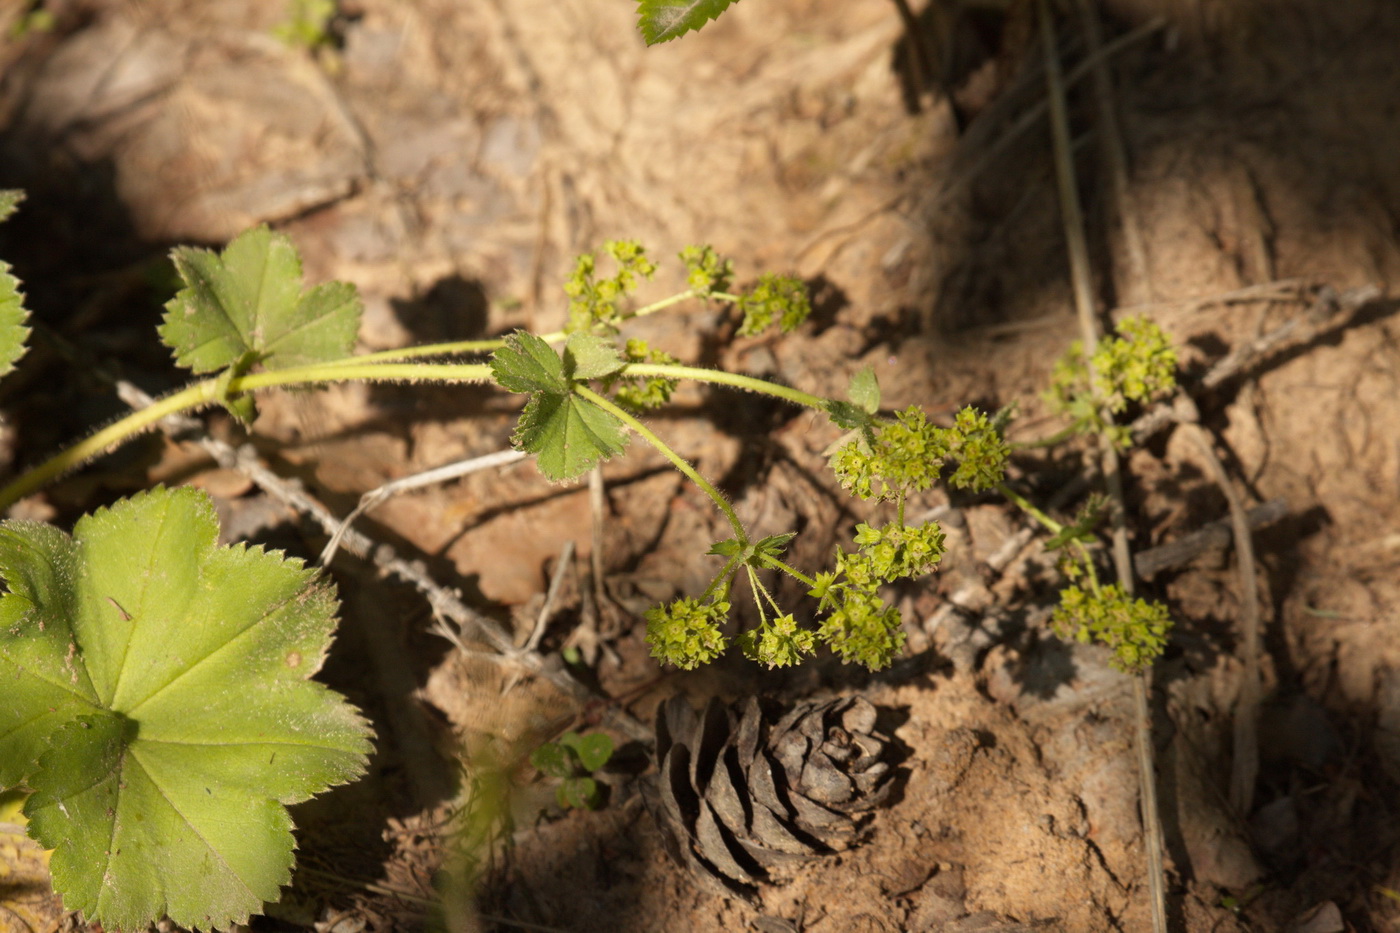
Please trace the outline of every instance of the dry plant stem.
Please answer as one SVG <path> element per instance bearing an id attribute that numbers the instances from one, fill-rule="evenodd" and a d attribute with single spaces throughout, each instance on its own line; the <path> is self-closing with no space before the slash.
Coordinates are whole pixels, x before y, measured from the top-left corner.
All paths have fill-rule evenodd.
<path id="1" fill-rule="evenodd" d="M 1215 451 L 1209 436 L 1199 423 L 1199 413 L 1193 400 L 1183 394 L 1178 398 L 1176 407 L 1178 424 L 1202 455 L 1212 478 L 1228 502 L 1238 562 L 1242 602 L 1242 646 L 1244 677 L 1233 723 L 1233 753 L 1229 800 L 1236 814 L 1243 818 L 1250 813 L 1259 767 L 1258 731 L 1258 712 L 1262 694 L 1259 660 L 1262 624 L 1258 596 L 1258 581 L 1248 516 L 1240 497 Z"/>
<path id="2" fill-rule="evenodd" d="M 589 498 L 590 504 L 592 547 L 590 555 L 591 586 L 594 590 L 600 610 L 607 595 L 603 592 L 604 582 L 604 524 L 606 512 L 606 492 L 600 464 L 589 471 Z"/>
<path id="3" fill-rule="evenodd" d="M 1233 517 L 1212 522 L 1198 529 L 1155 547 L 1137 552 L 1134 556 L 1134 564 L 1138 577 L 1149 581 L 1158 573 L 1183 566 L 1204 552 L 1227 547 L 1232 539 Z M 1288 503 L 1282 499 L 1273 499 L 1246 512 L 1249 529 L 1255 529 L 1274 523 L 1288 514 Z"/>
<path id="4" fill-rule="evenodd" d="M 543 604 L 537 616 L 531 633 L 523 647 L 524 652 L 537 653 L 539 644 L 551 618 L 563 581 L 572 565 L 575 546 L 573 540 L 569 539 L 562 545 L 546 594 Z M 502 696 L 510 692 L 519 682 L 521 678 L 520 670 L 516 668 L 502 687 Z"/>
<path id="5" fill-rule="evenodd" d="M 1115 316 L 1167 309 L 1179 309 L 1185 313 L 1194 313 L 1216 305 L 1302 300 L 1309 283 L 1302 279 L 1282 279 L 1198 297 L 1163 301 L 1154 301 L 1130 305 L 1120 305 L 1115 310 Z"/>
<path id="6" fill-rule="evenodd" d="M 450 620 L 456 627 L 456 631 L 441 623 L 433 631 L 467 651 L 458 633 L 472 630 L 504 657 L 547 681 L 579 703 L 589 703 L 598 699 L 587 687 L 562 672 L 547 669 L 539 655 L 519 651 L 500 624 L 463 603 L 455 592 L 436 583 L 419 563 L 400 558 L 389 545 L 379 544 L 358 531 L 347 529 L 342 535 L 343 548 L 373 563 L 382 574 L 395 577 L 411 585 L 426 597 L 435 618 Z M 262 465 L 250 444 L 237 448 L 202 433 L 202 425 L 190 416 L 177 415 L 158 422 L 161 429 L 173 435 L 188 434 L 192 428 L 200 432 L 198 441 L 222 467 L 240 471 L 271 496 L 297 512 L 312 517 L 328 536 L 334 534 L 343 523 L 321 504 L 301 490 L 298 483 L 284 479 Z M 610 726 L 634 739 L 648 739 L 652 732 L 624 711 L 610 706 L 604 711 Z M 118 392 L 127 404 L 137 408 L 150 403 L 152 398 L 128 383 L 119 383 Z"/>
<path id="7" fill-rule="evenodd" d="M 919 22 L 907 0 L 893 0 L 905 29 L 906 39 L 909 44 L 911 53 L 909 59 L 916 96 L 920 96 L 925 92 L 933 89 L 935 60 Z"/>
<path id="8" fill-rule="evenodd" d="M 1138 220 L 1137 204 L 1130 187 L 1128 163 L 1111 70 L 1105 57 L 1101 54 L 1102 38 L 1098 11 L 1089 0 L 1078 0 L 1077 7 L 1085 36 L 1088 58 L 1091 62 L 1097 114 L 1102 130 L 1099 137 L 1103 160 L 1109 176 L 1111 197 L 1108 201 L 1109 217 L 1116 215 L 1120 222 L 1129 265 L 1129 282 L 1142 284 L 1150 298 L 1155 296 L 1146 249 Z"/>
<path id="9" fill-rule="evenodd" d="M 993 164 L 995 157 L 1026 133 L 1034 129 L 1050 108 L 1047 101 L 1040 101 L 1026 110 L 996 141 L 987 148 L 978 162 L 947 180 L 935 198 L 934 206 L 939 205 L 968 186 Z M 1078 64 L 1065 75 L 1063 83 L 1067 87 L 1073 86 L 1091 73 L 1095 64 L 1112 56 L 1163 29 L 1167 22 L 1159 18 L 1148 22 L 1104 45 L 1098 54 Z"/>
<path id="10" fill-rule="evenodd" d="M 327 567 L 333 559 L 346 532 L 357 518 L 393 496 L 405 491 L 443 483 L 482 470 L 509 465 L 525 459 L 526 454 L 512 449 L 456 462 L 391 481 L 363 494 L 355 509 L 345 517 L 323 550 L 318 562 Z"/>
<path id="11" fill-rule="evenodd" d="M 1373 285 L 1362 286 L 1338 292 L 1326 285 L 1317 290 L 1312 307 L 1252 341 L 1237 348 L 1213 366 L 1199 382 L 1201 390 L 1213 389 L 1238 375 L 1275 350 L 1285 345 L 1305 343 L 1343 313 L 1350 314 L 1382 295 L 1381 290 Z M 1141 443 L 1166 426 L 1175 422 L 1173 403 L 1169 401 L 1157 405 L 1134 421 L 1131 426 L 1134 442 Z"/>
<path id="12" fill-rule="evenodd" d="M 1099 338 L 1099 330 L 1095 314 L 1092 276 L 1077 185 L 1075 178 L 1064 85 L 1061 76 L 1052 16 L 1045 0 L 1039 0 L 1038 7 L 1046 69 L 1057 186 L 1068 253 L 1074 301 L 1091 382 L 1095 377 L 1092 357 Z M 1111 518 L 1113 529 L 1113 556 L 1120 583 L 1130 596 L 1134 590 L 1123 503 L 1123 495 L 1118 453 L 1109 436 L 1100 437 L 1102 471 L 1111 503 Z"/>
<path id="13" fill-rule="evenodd" d="M 1069 254 L 1071 278 L 1086 360 L 1089 364 L 1091 385 L 1094 380 L 1092 357 L 1099 338 L 1093 303 L 1093 285 L 1077 186 L 1075 180 L 1066 101 L 1057 52 L 1053 18 L 1046 0 L 1038 0 L 1037 7 L 1045 59 L 1058 192 Z M 1159 809 L 1157 801 L 1149 703 L 1150 668 L 1133 677 L 1133 703 L 1142 816 L 1146 851 L 1150 909 L 1153 933 L 1166 933 L 1165 876 Z M 1101 465 L 1111 504 L 1114 563 L 1120 585 L 1129 596 L 1133 591 L 1133 570 L 1128 544 L 1119 458 L 1111 438 L 1105 433 L 1101 438 Z"/>
<path id="14" fill-rule="evenodd" d="M 525 646 L 526 651 L 536 651 L 550 619 L 564 580 L 572 564 L 575 546 L 573 540 L 566 540 L 561 549 L 553 575 L 533 631 Z"/>

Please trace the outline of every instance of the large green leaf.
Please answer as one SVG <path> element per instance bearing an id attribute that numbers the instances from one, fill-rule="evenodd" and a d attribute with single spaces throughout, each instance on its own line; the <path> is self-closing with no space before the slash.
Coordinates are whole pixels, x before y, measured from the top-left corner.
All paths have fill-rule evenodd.
<path id="1" fill-rule="evenodd" d="M 0 378 L 13 370 L 17 361 L 25 352 L 25 342 L 31 330 L 24 325 L 29 312 L 23 307 L 23 295 L 20 291 L 20 283 L 10 272 L 10 265 L 0 260 Z M 0 223 L 9 218 L 23 199 L 23 192 L 15 190 L 2 190 L 0 194 Z"/>
<path id="2" fill-rule="evenodd" d="M 647 44 L 654 45 L 674 39 L 692 30 L 698 30 L 711 20 L 715 19 L 736 0 L 640 0 L 638 6 L 639 28 Z"/>
<path id="3" fill-rule="evenodd" d="M 362 309 L 355 287 L 345 282 L 329 282 L 303 292 L 301 260 L 290 239 L 261 225 L 240 235 L 220 253 L 184 246 L 172 251 L 172 260 L 185 285 L 168 304 L 160 334 L 164 342 L 174 350 L 177 363 L 197 373 L 209 373 L 237 364 L 259 363 L 272 370 L 344 358 L 351 352 Z"/>
<path id="4" fill-rule="evenodd" d="M 217 547 L 218 521 L 207 495 L 191 489 L 157 489 L 80 519 L 71 537 L 47 525 L 21 522 L 0 523 L 0 571 L 10 592 L 0 598 L 0 786 L 26 785 L 34 791 L 25 808 L 33 836 L 53 850 L 53 882 L 68 906 L 111 929 L 136 930 L 165 915 L 181 925 L 208 929 L 242 922 L 290 880 L 294 844 L 287 806 L 362 774 L 370 747 L 367 723 L 339 695 L 308 679 L 322 664 L 335 624 L 336 596 L 298 561 L 248 546 Z"/>
<path id="5" fill-rule="evenodd" d="M 531 395 L 511 440 L 518 448 L 536 455 L 537 466 L 546 477 L 555 482 L 576 478 L 601 460 L 620 454 L 625 449 L 627 438 L 619 418 L 574 393 L 573 383 L 603 378 L 621 371 L 624 365 L 615 347 L 602 338 L 580 333 L 571 336 L 561 356 L 538 336 L 521 332 L 508 337 L 505 346 L 493 353 L 491 365 L 497 383 L 507 390 Z"/>

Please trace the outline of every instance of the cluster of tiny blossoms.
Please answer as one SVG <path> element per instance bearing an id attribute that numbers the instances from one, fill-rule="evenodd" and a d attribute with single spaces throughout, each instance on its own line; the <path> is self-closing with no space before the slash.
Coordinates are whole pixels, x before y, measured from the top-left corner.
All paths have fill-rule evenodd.
<path id="1" fill-rule="evenodd" d="M 1051 617 L 1052 628 L 1059 637 L 1086 643 L 1092 640 L 1105 645 L 1113 651 L 1111 666 L 1126 673 L 1141 673 L 1164 651 L 1171 622 L 1168 610 L 1163 604 L 1129 597 L 1120 584 L 1083 588 L 1076 584 L 1061 590 L 1059 604 Z"/>
<path id="2" fill-rule="evenodd" d="M 640 279 L 650 279 L 658 268 L 646 255 L 644 248 L 634 240 L 611 240 L 603 243 L 603 251 L 615 260 L 617 270 L 612 277 L 599 277 L 597 269 L 597 256 L 593 253 L 584 253 L 578 256 L 573 272 L 565 282 L 564 291 L 570 297 L 568 331 L 601 332 L 615 333 L 622 317 L 621 303 L 636 287 Z"/>
<path id="3" fill-rule="evenodd" d="M 843 659 L 877 670 L 890 665 L 905 642 L 899 612 L 880 595 L 884 585 L 930 572 L 944 555 L 944 535 L 936 523 L 910 527 L 902 521 L 908 497 L 932 488 L 949 464 L 948 484 L 956 488 L 980 491 L 1001 487 L 1010 453 L 1000 419 L 968 407 L 957 413 L 950 428 L 931 424 L 922 410 L 913 405 L 886 419 L 877 417 L 878 387 L 868 373 L 852 384 L 851 403 L 832 402 L 829 413 L 841 425 L 856 428 L 857 438 L 839 449 L 830 463 L 842 486 L 861 499 L 895 503 L 899 518 L 880 526 L 858 524 L 852 551 L 838 549 L 832 568 L 807 578 L 780 560 L 789 534 L 749 544 L 742 534 L 711 552 L 728 559 L 703 598 L 681 598 L 646 612 L 647 640 L 654 657 L 687 670 L 715 660 L 733 643 L 748 657 L 773 668 L 795 665 L 823 644 Z M 1050 397 L 1054 405 L 1071 416 L 1076 431 L 1106 434 L 1122 445 L 1129 438 L 1113 417 L 1132 403 L 1144 403 L 1173 388 L 1177 355 L 1160 329 L 1143 318 L 1121 321 L 1115 336 L 1100 342 L 1090 360 L 1078 344 L 1056 365 Z M 1063 589 L 1052 627 L 1065 637 L 1103 642 L 1113 649 L 1115 667 L 1140 672 L 1163 650 L 1170 621 L 1162 605 L 1127 598 L 1119 585 L 1099 586 L 1090 569 L 1088 578 Z M 742 314 L 738 335 L 750 337 L 776 325 L 785 333 L 799 326 L 812 310 L 804 283 L 791 277 L 764 275 L 745 295 L 730 295 L 733 265 L 708 246 L 692 246 L 681 252 L 691 296 L 733 302 Z M 570 329 L 613 335 L 626 316 L 620 304 L 640 280 L 656 271 L 638 243 L 612 240 L 602 248 L 618 265 L 613 277 L 599 277 L 595 255 L 583 254 L 565 287 L 570 299 Z M 805 581 L 817 603 L 815 632 L 779 608 L 756 574 L 776 570 Z M 673 379 L 628 377 L 624 369 L 606 382 L 616 401 L 633 410 L 653 408 L 668 402 L 676 384 Z M 734 576 L 747 574 L 759 612 L 759 625 L 730 639 L 725 636 Z M 635 338 L 627 341 L 620 356 L 629 364 L 671 364 L 675 359 Z M 1075 525 L 1053 539 L 1067 549 L 1092 530 Z M 1083 556 L 1068 560 L 1079 571 Z"/>
<path id="4" fill-rule="evenodd" d="M 905 642 L 899 611 L 880 595 L 884 585 L 930 573 L 945 553 L 944 534 L 936 522 L 914 527 L 903 522 L 903 505 L 909 495 L 929 488 L 937 479 L 947 457 L 958 461 L 951 483 L 979 489 L 1000 481 L 1009 449 L 990 418 L 970 409 L 960 413 L 951 429 L 930 425 L 921 409 L 910 407 L 889 420 L 870 419 L 869 430 L 837 452 L 831 463 L 842 485 L 861 498 L 898 503 L 899 518 L 879 526 L 863 523 L 857 525 L 853 551 L 837 550 L 832 569 L 818 573 L 809 583 L 809 594 L 817 599 L 818 626 L 815 632 L 801 626 L 791 614 L 765 612 L 764 601 L 772 600 L 753 577 L 762 622 L 735 638 L 744 654 L 770 667 L 794 665 L 822 643 L 843 659 L 878 671 L 892 663 Z M 694 640 L 697 609 L 693 600 L 682 599 L 648 614 L 648 640 L 654 656 L 688 670 L 702 662 L 691 650 L 698 646 L 709 656 L 722 639 L 714 614 L 706 615 L 708 641 Z M 770 538 L 746 550 L 730 541 L 713 552 L 730 558 L 711 590 L 727 592 L 728 578 L 746 564 L 751 570 L 774 569 L 798 575 L 777 559 L 788 535 L 776 545 L 765 547 Z"/>
<path id="5" fill-rule="evenodd" d="M 1114 423 L 1111 416 L 1125 411 L 1130 403 L 1146 403 L 1169 393 L 1176 386 L 1177 355 L 1168 338 L 1158 325 L 1142 317 L 1131 317 L 1118 322 L 1115 336 L 1100 340 L 1092 357 L 1094 379 L 1090 379 L 1090 365 L 1081 342 L 1073 342 L 1064 356 L 1056 362 L 1045 397 L 1052 407 L 1070 418 L 1074 434 L 1108 435 L 1121 450 L 1131 445 L 1131 433 L 1125 426 Z"/>

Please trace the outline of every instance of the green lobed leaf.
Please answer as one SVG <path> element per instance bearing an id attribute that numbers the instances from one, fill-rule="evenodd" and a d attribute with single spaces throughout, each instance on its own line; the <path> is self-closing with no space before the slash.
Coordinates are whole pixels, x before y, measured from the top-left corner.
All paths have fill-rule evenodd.
<path id="1" fill-rule="evenodd" d="M 707 555 L 726 557 L 732 557 L 739 554 L 743 551 L 743 546 L 735 539 L 731 538 L 713 544 L 707 552 Z"/>
<path id="2" fill-rule="evenodd" d="M 869 431 L 874 423 L 871 415 L 862 408 L 852 403 L 834 399 L 825 399 L 824 407 L 832 421 L 839 427 L 846 430 L 855 430 L 862 429 Z"/>
<path id="3" fill-rule="evenodd" d="M 619 372 L 624 368 L 625 362 L 613 342 L 600 336 L 580 332 L 569 335 L 563 354 L 564 375 L 571 380 L 601 379 Z"/>
<path id="4" fill-rule="evenodd" d="M 524 332 L 516 332 L 506 338 L 505 345 L 493 353 L 490 363 L 496 383 L 508 391 L 520 393 L 553 392 L 562 394 L 570 391 L 570 386 L 564 372 L 564 362 L 556 351 L 545 341 L 537 336 Z"/>
<path id="5" fill-rule="evenodd" d="M 16 364 L 26 351 L 25 343 L 31 329 L 24 325 L 29 314 L 23 305 L 23 297 L 18 280 L 11 274 L 9 265 L 0 260 L 0 378 L 14 370 Z"/>
<path id="6" fill-rule="evenodd" d="M 291 240 L 263 225 L 242 233 L 220 253 L 184 246 L 172 251 L 172 260 L 185 286 L 166 306 L 166 314 L 159 330 L 162 340 L 175 351 L 176 363 L 197 373 L 216 372 L 251 354 L 267 369 L 280 369 L 343 358 L 350 354 L 359 325 L 361 302 L 353 285 L 332 281 L 303 292 L 301 260 Z"/>
<path id="7" fill-rule="evenodd" d="M 867 365 L 859 370 L 850 381 L 848 389 L 848 396 L 851 402 L 868 414 L 874 415 L 879 409 L 881 396 L 879 384 L 873 366 Z"/>
<path id="8" fill-rule="evenodd" d="M 0 260 L 0 377 L 9 374 L 26 351 L 25 342 L 31 330 L 25 324 L 29 313 L 24 307 L 19 280 L 12 275 L 8 264 Z M 24 192 L 16 190 L 2 190 L 0 194 L 0 223 L 13 214 L 24 197 Z"/>
<path id="9" fill-rule="evenodd" d="M 567 750 L 562 743 L 554 742 L 548 742 L 536 748 L 530 755 L 530 765 L 543 774 L 553 777 L 562 778 L 571 776 L 573 772 L 573 763 Z"/>
<path id="10" fill-rule="evenodd" d="M 559 482 L 579 477 L 600 461 L 622 453 L 627 443 L 627 437 L 619 420 L 593 403 L 570 394 L 541 393 L 532 396 L 523 411 L 511 441 L 519 448 L 535 455 L 538 468 L 550 481 Z"/>
<path id="11" fill-rule="evenodd" d="M 573 750 L 578 757 L 579 762 L 586 771 L 593 772 L 604 766 L 610 759 L 614 750 L 613 740 L 606 733 L 591 733 L 583 735 L 573 732 L 567 732 L 560 738 L 560 744 Z"/>
<path id="12" fill-rule="evenodd" d="M 600 789 L 596 780 L 590 777 L 582 776 L 565 779 L 556 790 L 556 799 L 562 807 L 588 810 L 597 809 L 602 803 Z"/>
<path id="13" fill-rule="evenodd" d="M 764 558 L 771 559 L 779 559 L 789 543 L 796 537 L 796 532 L 768 536 L 760 540 L 753 545 L 753 552 L 755 559 L 761 563 Z"/>
<path id="14" fill-rule="evenodd" d="M 111 929 L 137 930 L 165 915 L 183 925 L 209 929 L 243 922 L 290 881 L 294 844 L 288 806 L 362 774 L 370 747 L 368 726 L 344 698 L 308 679 L 322 664 L 335 624 L 336 596 L 300 562 L 248 546 L 217 547 L 218 522 L 209 498 L 194 489 L 156 489 L 80 519 L 71 537 L 47 525 L 0 522 L 0 571 L 10 592 L 0 598 L 0 785 L 27 784 L 34 792 L 25 806 L 32 835 L 53 853 L 50 870 L 66 905 Z"/>
<path id="15" fill-rule="evenodd" d="M 531 394 L 512 439 L 516 447 L 536 455 L 538 467 L 553 482 L 576 478 L 601 460 L 622 453 L 628 439 L 617 417 L 573 393 L 573 381 L 604 377 L 620 370 L 624 364 L 615 347 L 605 340 L 582 332 L 571 336 L 562 357 L 538 336 L 520 332 L 509 336 L 505 345 L 493 354 L 491 364 L 496 383 L 510 391 Z"/>
<path id="16" fill-rule="evenodd" d="M 709 21 L 715 19 L 736 0 L 640 0 L 638 6 L 639 28 L 648 46 L 672 40 L 692 30 L 699 30 Z"/>

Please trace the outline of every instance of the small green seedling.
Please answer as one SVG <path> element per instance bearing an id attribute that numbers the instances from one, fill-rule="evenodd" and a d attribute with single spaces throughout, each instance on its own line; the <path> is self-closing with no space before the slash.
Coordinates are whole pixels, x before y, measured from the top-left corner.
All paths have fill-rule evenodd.
<path id="1" fill-rule="evenodd" d="M 53 12 L 46 8 L 42 0 L 28 4 L 27 10 L 17 17 L 11 25 L 7 35 L 13 40 L 20 40 L 36 33 L 45 33 L 53 30 L 56 22 Z"/>
<path id="2" fill-rule="evenodd" d="M 592 776 L 610 760 L 614 750 L 612 739 L 604 733 L 590 733 L 582 735 L 569 730 L 558 741 L 541 744 L 530 756 L 530 764 L 543 774 L 560 781 L 556 791 L 556 799 L 561 807 L 593 810 L 602 806 L 603 798 L 598 781 Z"/>
<path id="3" fill-rule="evenodd" d="M 340 14 L 337 0 L 290 0 L 286 17 L 273 30 L 273 35 L 289 46 L 305 49 L 312 52 L 333 49 L 339 44 L 334 22 Z"/>

